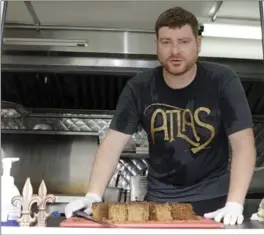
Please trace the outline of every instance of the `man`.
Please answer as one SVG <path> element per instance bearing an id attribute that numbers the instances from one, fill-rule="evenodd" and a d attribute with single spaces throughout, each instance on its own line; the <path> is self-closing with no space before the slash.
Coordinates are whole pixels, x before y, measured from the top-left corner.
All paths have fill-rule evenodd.
<path id="1" fill-rule="evenodd" d="M 255 148 L 251 112 L 239 78 L 230 68 L 213 63 L 197 62 L 198 55 L 201 47 L 201 38 L 198 34 L 198 21 L 190 12 L 176 6 L 162 13 L 156 23 L 156 39 L 157 53 L 161 66 L 142 73 L 128 81 L 120 96 L 114 117 L 111 123 L 109 132 L 101 144 L 96 154 L 90 179 L 89 190 L 84 199 L 75 201 L 67 205 L 65 213 L 68 218 L 75 211 L 86 207 L 86 212 L 91 213 L 91 206 L 93 202 L 100 201 L 118 162 L 121 152 L 133 133 L 137 131 L 138 124 L 142 125 L 148 135 L 149 145 L 149 163 L 148 186 L 146 201 L 166 202 L 170 201 L 185 202 L 191 203 L 197 214 L 229 224 L 243 223 L 243 204 L 253 174 L 255 163 Z M 229 179 L 228 164 L 229 155 L 228 141 L 230 142 L 232 151 L 231 175 Z"/>

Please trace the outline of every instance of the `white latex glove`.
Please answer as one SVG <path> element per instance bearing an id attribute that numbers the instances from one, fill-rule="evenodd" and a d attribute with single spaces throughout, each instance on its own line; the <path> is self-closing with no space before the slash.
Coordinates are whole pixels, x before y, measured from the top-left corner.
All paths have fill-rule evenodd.
<path id="1" fill-rule="evenodd" d="M 227 202 L 225 206 L 225 207 L 222 208 L 213 212 L 208 213 L 204 214 L 204 217 L 208 219 L 213 219 L 218 222 L 221 222 L 222 219 L 225 225 L 229 225 L 242 224 L 244 220 L 243 211 L 243 207 L 241 204 L 234 202 Z"/>
<path id="2" fill-rule="evenodd" d="M 73 201 L 68 204 L 67 205 L 65 208 L 65 214 L 66 218 L 70 218 L 73 214 L 75 212 L 79 210 L 85 209 L 84 212 L 85 212 L 89 215 L 91 215 L 92 211 L 92 204 L 96 202 L 100 202 L 102 201 L 101 197 L 96 194 L 91 193 L 87 193 L 84 198 Z"/>

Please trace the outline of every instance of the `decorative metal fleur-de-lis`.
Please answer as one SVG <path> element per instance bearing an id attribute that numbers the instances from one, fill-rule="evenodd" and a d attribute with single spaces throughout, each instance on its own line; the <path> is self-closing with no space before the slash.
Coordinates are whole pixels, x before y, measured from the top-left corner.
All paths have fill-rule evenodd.
<path id="1" fill-rule="evenodd" d="M 16 221 L 18 222 L 20 226 L 24 226 L 28 227 L 34 223 L 35 221 L 36 223 L 36 215 L 33 214 L 33 217 L 31 216 L 32 212 L 31 214 L 32 205 L 35 203 L 39 206 L 41 202 L 40 198 L 37 195 L 33 194 L 33 190 L 30 179 L 28 177 L 23 188 L 22 195 L 23 196 L 16 196 L 12 198 L 12 204 L 15 206 L 22 206 L 21 215 L 21 217 Z"/>
<path id="2" fill-rule="evenodd" d="M 42 180 L 40 186 L 39 185 L 38 195 L 41 201 L 40 205 L 38 209 L 38 213 L 36 215 L 38 220 L 37 225 L 37 226 L 41 227 L 45 227 L 47 223 L 47 218 L 49 215 L 46 211 L 47 202 L 48 203 L 54 203 L 56 198 L 55 197 L 55 196 L 51 194 L 47 194 L 47 189 L 44 180 Z"/>

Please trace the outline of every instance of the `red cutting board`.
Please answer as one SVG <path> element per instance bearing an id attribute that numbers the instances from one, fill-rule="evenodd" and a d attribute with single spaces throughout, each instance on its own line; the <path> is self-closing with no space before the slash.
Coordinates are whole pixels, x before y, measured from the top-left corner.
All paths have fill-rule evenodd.
<path id="1" fill-rule="evenodd" d="M 151 229 L 156 228 L 163 229 L 161 228 L 168 229 L 168 228 L 175 229 L 220 229 L 224 227 L 222 223 L 219 223 L 213 220 L 210 220 L 202 218 L 199 220 L 182 221 L 158 222 L 153 222 L 155 221 L 144 223 L 134 223 L 112 224 L 117 228 L 136 228 L 140 229 L 145 228 Z M 77 218 L 70 218 L 65 220 L 60 223 L 60 227 L 82 228 L 107 228 L 107 226 L 100 224 L 81 218 L 75 219 Z"/>

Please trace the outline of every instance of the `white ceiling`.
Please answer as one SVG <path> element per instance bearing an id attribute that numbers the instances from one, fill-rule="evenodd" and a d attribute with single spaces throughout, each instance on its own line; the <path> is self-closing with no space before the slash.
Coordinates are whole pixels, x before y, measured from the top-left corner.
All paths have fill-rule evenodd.
<path id="1" fill-rule="evenodd" d="M 260 16 L 259 5 L 258 1 L 252 0 L 248 0 L 250 1 L 224 1 L 218 15 L 218 17 L 223 18 L 238 18 L 252 20 L 260 20 Z"/>
<path id="2" fill-rule="evenodd" d="M 29 13 L 23 1 L 11 1 L 13 2 L 8 2 L 8 5 L 6 17 L 6 21 L 7 23 L 11 22 L 14 23 L 31 24 L 33 23 L 32 18 Z"/>
<path id="3" fill-rule="evenodd" d="M 209 13 L 214 1 L 130 1 L 124 0 L 126 1 L 88 1 L 84 2 L 78 1 L 33 1 L 31 2 L 42 25 L 84 26 L 93 27 L 107 27 L 120 28 L 143 29 L 153 29 L 156 20 L 160 13 L 169 8 L 175 6 L 181 6 L 195 14 L 199 18 L 202 23 L 210 20 Z M 248 21 L 249 24 L 253 23 L 260 24 L 259 10 L 257 1 L 231 1 L 225 0 L 219 12 L 217 21 L 222 18 L 244 20 L 252 20 L 252 22 Z M 33 21 L 24 3 L 16 1 L 12 1 L 8 3 L 7 19 L 7 23 L 12 23 L 33 24 Z"/>

